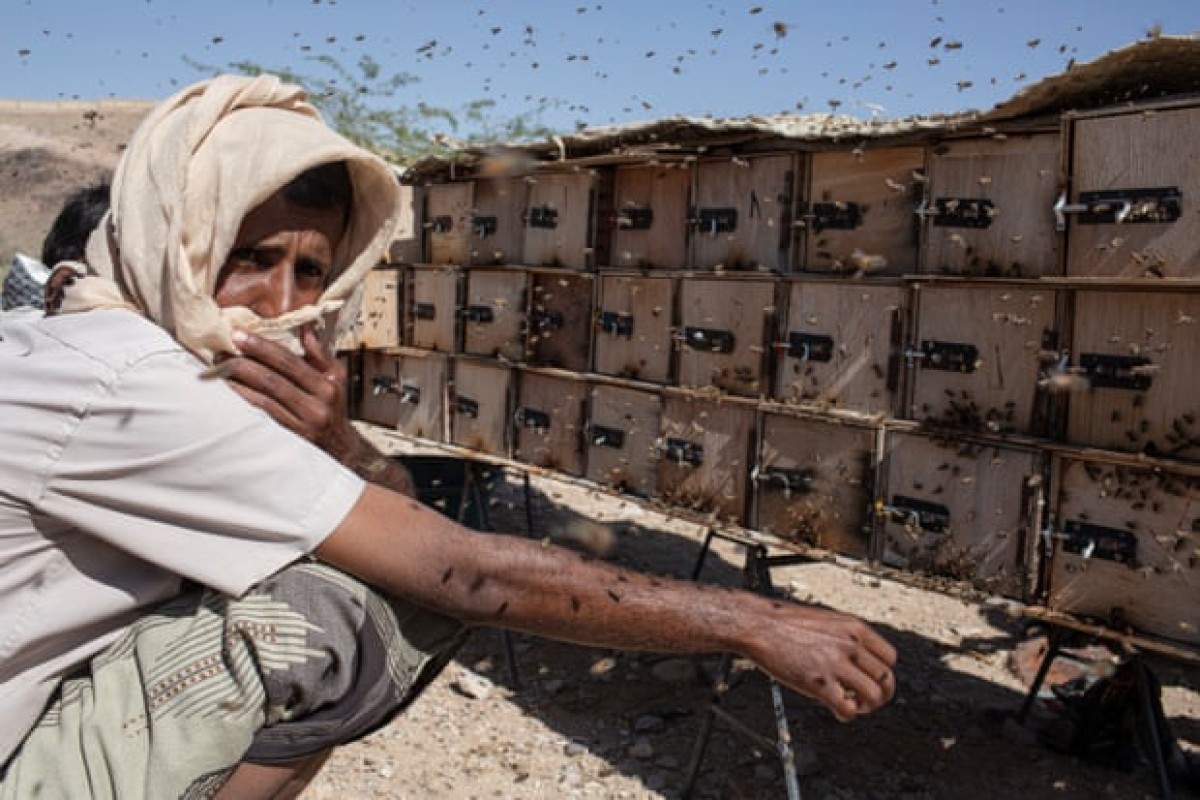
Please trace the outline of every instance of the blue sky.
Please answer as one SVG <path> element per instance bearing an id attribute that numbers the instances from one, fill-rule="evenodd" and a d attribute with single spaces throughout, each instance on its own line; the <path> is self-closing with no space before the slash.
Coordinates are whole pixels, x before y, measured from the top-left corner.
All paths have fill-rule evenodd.
<path id="1" fill-rule="evenodd" d="M 537 121 L 558 129 L 653 119 L 680 114 L 719 116 L 824 111 L 888 117 L 987 108 L 1042 77 L 1062 71 L 1072 59 L 1086 61 L 1159 30 L 1167 35 L 1200 32 L 1200 3 L 1193 0 L 770 0 L 516 0 L 495 2 L 330 0 L 4 0 L 5 12 L 0 29 L 0 97 L 27 99 L 161 98 L 204 75 L 184 59 L 220 67 L 245 59 L 266 67 L 321 72 L 311 58 L 325 53 L 350 66 L 367 53 L 389 74 L 405 72 L 417 77 L 395 100 L 456 109 L 473 100 L 494 99 L 499 118 L 527 113 L 545 101 L 552 104 Z"/>

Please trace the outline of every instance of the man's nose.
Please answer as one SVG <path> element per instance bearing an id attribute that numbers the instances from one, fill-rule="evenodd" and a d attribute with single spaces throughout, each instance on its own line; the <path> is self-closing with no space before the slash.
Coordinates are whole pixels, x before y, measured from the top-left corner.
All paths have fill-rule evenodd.
<path id="1" fill-rule="evenodd" d="M 265 318 L 278 317 L 303 305 L 296 279 L 294 266 L 291 259 L 283 259 L 272 268 L 264 293 L 256 313 Z"/>

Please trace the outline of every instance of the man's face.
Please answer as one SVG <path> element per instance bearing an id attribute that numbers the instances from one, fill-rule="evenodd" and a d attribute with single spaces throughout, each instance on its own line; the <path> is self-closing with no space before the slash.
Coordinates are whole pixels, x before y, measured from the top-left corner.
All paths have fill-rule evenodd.
<path id="1" fill-rule="evenodd" d="M 344 209 L 313 209 L 297 205 L 278 192 L 248 214 L 243 221 L 230 254 L 219 273 L 214 298 L 220 307 L 246 306 L 262 318 L 272 318 L 316 301 L 326 286 L 333 266 L 333 255 L 344 232 Z"/>

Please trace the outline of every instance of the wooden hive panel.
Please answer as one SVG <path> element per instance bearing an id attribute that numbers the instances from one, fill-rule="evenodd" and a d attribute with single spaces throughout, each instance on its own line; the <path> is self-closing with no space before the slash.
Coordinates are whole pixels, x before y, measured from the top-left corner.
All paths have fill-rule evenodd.
<path id="1" fill-rule="evenodd" d="M 674 290 L 675 280 L 667 278 L 631 276 L 601 275 L 600 280 L 600 297 L 596 323 L 594 368 L 598 373 L 661 383 L 668 381 L 671 362 Z"/>
<path id="2" fill-rule="evenodd" d="M 524 217 L 523 256 L 525 264 L 533 266 L 550 266 L 582 269 L 591 266 L 591 224 L 593 175 L 587 171 L 570 173 L 543 173 L 533 176 L 530 180 Z"/>
<path id="3" fill-rule="evenodd" d="M 585 444 L 587 449 L 586 474 L 589 479 L 603 485 L 644 497 L 651 497 L 656 493 L 658 452 L 657 443 L 661 427 L 662 400 L 659 394 L 621 387 L 597 385 L 591 389 L 588 424 L 585 433 Z"/>
<path id="4" fill-rule="evenodd" d="M 360 378 L 361 383 L 355 415 L 361 420 L 390 429 L 395 428 L 399 416 L 400 398 L 399 359 L 398 355 L 377 351 L 366 351 L 361 354 Z"/>
<path id="5" fill-rule="evenodd" d="M 804 271 L 860 276 L 891 275 L 915 272 L 918 258 L 918 220 L 914 212 L 924 192 L 923 181 L 925 150 L 920 147 L 865 147 L 846 150 L 813 153 L 810 160 L 808 198 L 801 216 L 804 245 L 801 249 L 800 266 Z"/>
<path id="6" fill-rule="evenodd" d="M 936 144 L 928 157 L 929 179 L 921 272 L 959 275 L 1030 278 L 1059 274 L 1059 239 L 1052 210 L 1060 187 L 1060 137 L 1057 132 L 952 140 Z"/>
<path id="7" fill-rule="evenodd" d="M 439 266 L 417 265 L 408 270 L 408 287 L 406 309 L 407 316 L 408 342 L 416 347 L 450 353 L 456 351 L 458 330 L 457 319 L 461 273 L 461 269 L 450 266 Z"/>
<path id="8" fill-rule="evenodd" d="M 615 170 L 615 226 L 610 267 L 617 268 L 653 269 L 657 268 L 680 269 L 686 266 L 687 240 L 688 196 L 692 175 L 687 165 L 674 163 L 653 165 L 622 165 Z"/>
<path id="9" fill-rule="evenodd" d="M 1039 413 L 1038 395 L 1044 352 L 1057 338 L 1056 292 L 1052 289 L 979 286 L 922 286 L 918 292 L 915 333 L 908 357 L 914 371 L 911 418 L 938 429 L 996 434 L 1011 433 L 1042 434 L 1045 422 Z"/>
<path id="10" fill-rule="evenodd" d="M 1117 450 L 1148 453 L 1193 460 L 1200 458 L 1200 407 L 1195 360 L 1200 350 L 1200 292 L 1176 293 L 1079 290 L 1075 293 L 1071 343 L 1072 363 L 1088 376 L 1087 389 L 1068 394 L 1068 440 L 1074 443 Z"/>
<path id="11" fill-rule="evenodd" d="M 587 382 L 572 378 L 524 372 L 520 375 L 517 404 L 512 418 L 515 429 L 514 454 L 518 460 L 577 476 L 584 474 L 583 435 L 583 409 L 587 393 Z"/>
<path id="12" fill-rule="evenodd" d="M 399 217 L 389 245 L 386 259 L 389 264 L 403 265 L 417 263 L 422 260 L 423 236 L 422 219 L 425 188 L 401 183 L 399 190 L 401 199 Z"/>
<path id="13" fill-rule="evenodd" d="M 754 411 L 746 407 L 691 398 L 668 396 L 664 401 L 657 480 L 660 497 L 669 504 L 695 513 L 711 515 L 720 520 L 741 524 L 746 520 L 748 479 Z"/>
<path id="14" fill-rule="evenodd" d="M 530 293 L 526 347 L 526 359 L 531 364 L 556 367 L 581 372 L 588 371 L 591 361 L 590 355 L 593 329 L 593 307 L 595 291 L 595 278 L 594 274 L 555 272 L 532 272 L 530 278 Z"/>
<path id="15" fill-rule="evenodd" d="M 906 292 L 901 286 L 804 281 L 791 283 L 782 339 L 774 349 L 779 366 L 776 372 L 774 398 L 785 402 L 871 413 L 893 414 L 896 409 L 904 343 Z"/>
<path id="16" fill-rule="evenodd" d="M 1038 525 L 1031 523 L 1036 488 L 1042 484 L 1042 456 L 1035 451 L 894 432 L 887 437 L 886 502 L 882 508 L 881 551 L 884 562 L 912 572 L 942 576 L 964 582 L 991 593 L 1024 599 L 1030 587 L 1030 551 Z"/>
<path id="17" fill-rule="evenodd" d="M 460 357 L 454 360 L 448 412 L 451 442 L 456 445 L 481 452 L 501 456 L 508 456 L 508 434 L 510 417 L 512 372 L 510 368 L 491 362 L 471 360 Z"/>
<path id="18" fill-rule="evenodd" d="M 424 224 L 427 260 L 431 264 L 465 265 L 469 263 L 469 254 L 471 247 L 471 212 L 473 201 L 473 185 L 469 182 L 428 186 L 426 190 Z"/>
<path id="19" fill-rule="evenodd" d="M 1200 108 L 1151 109 L 1078 119 L 1071 126 L 1072 154 L 1070 206 L 1084 206 L 1097 213 L 1069 213 L 1067 228 L 1067 275 L 1088 277 L 1102 276 L 1190 278 L 1200 277 L 1200 216 L 1197 212 L 1200 195 L 1200 146 L 1194 134 L 1200 124 Z M 1130 200 L 1130 213 L 1118 223 L 1113 211 L 1124 206 L 1122 200 Z"/>
<path id="20" fill-rule="evenodd" d="M 756 506 L 755 527 L 789 541 L 806 544 L 857 558 L 866 558 L 870 551 L 873 492 L 875 465 L 876 431 L 870 428 L 842 425 L 819 419 L 801 419 L 773 414 L 764 414 L 760 455 L 754 471 Z"/>
<path id="21" fill-rule="evenodd" d="M 1132 627 L 1146 633 L 1200 645 L 1200 478 L 1164 470 L 1063 457 L 1058 462 L 1057 526 L 1047 573 L 1047 605 L 1054 610 L 1097 619 L 1119 631 Z"/>
<path id="22" fill-rule="evenodd" d="M 405 349 L 399 357 L 398 386 L 399 407 L 395 425 L 395 429 L 408 436 L 440 442 L 447 441 L 447 420 L 445 396 L 449 375 L 449 358 L 445 354 Z"/>
<path id="23" fill-rule="evenodd" d="M 367 274 L 359 290 L 359 300 L 353 320 L 345 325 L 340 318 L 335 348 L 340 350 L 393 348 L 402 344 L 401 300 L 403 277 L 400 266 L 380 265 Z"/>
<path id="24" fill-rule="evenodd" d="M 757 269 L 785 271 L 789 268 L 797 163 L 790 154 L 704 161 L 697 166 L 695 201 L 691 214 L 691 266 L 700 269 L 752 270 Z"/>
<path id="25" fill-rule="evenodd" d="M 713 279 L 681 280 L 679 305 L 680 327 L 676 335 L 677 346 L 678 384 L 687 387 L 715 387 L 734 394 L 750 396 L 769 395 L 771 387 L 766 383 L 764 370 L 768 343 L 772 343 L 776 318 L 775 283 L 765 280 Z"/>
<path id="26" fill-rule="evenodd" d="M 465 299 L 462 309 L 463 349 L 465 353 L 495 357 L 515 363 L 524 357 L 524 338 L 528 285 L 528 274 L 522 269 L 510 269 L 498 270 L 473 268 L 467 273 Z"/>
<path id="27" fill-rule="evenodd" d="M 474 203 L 470 221 L 470 263 L 474 265 L 512 265 L 521 263 L 524 232 L 522 217 L 527 201 L 528 184 L 522 177 L 484 178 L 475 182 L 473 195 Z"/>

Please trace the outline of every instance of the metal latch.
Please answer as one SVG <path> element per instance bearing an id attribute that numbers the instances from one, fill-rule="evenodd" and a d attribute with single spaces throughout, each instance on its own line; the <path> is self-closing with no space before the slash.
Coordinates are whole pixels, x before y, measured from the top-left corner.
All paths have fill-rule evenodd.
<path id="1" fill-rule="evenodd" d="M 451 231 L 453 227 L 453 220 L 451 216 L 447 215 L 440 215 L 433 218 L 429 225 L 429 227 L 432 233 L 441 234 L 447 233 Z"/>
<path id="2" fill-rule="evenodd" d="M 923 219 L 931 217 L 935 226 L 979 229 L 988 228 L 991 224 L 996 212 L 993 202 L 985 198 L 965 198 L 939 197 L 934 200 L 932 209 L 926 201 L 914 212 Z"/>
<path id="3" fill-rule="evenodd" d="M 624 446 L 625 438 L 625 432 L 618 429 L 593 424 L 589 424 L 586 431 L 588 442 L 595 447 L 604 446 L 619 449 Z"/>
<path id="4" fill-rule="evenodd" d="M 461 310 L 462 315 L 468 322 L 486 324 L 494 322 L 494 311 L 491 305 L 470 305 Z"/>
<path id="5" fill-rule="evenodd" d="M 738 213 L 736 208 L 702 208 L 690 222 L 701 232 L 712 234 L 732 232 L 737 229 Z"/>
<path id="6" fill-rule="evenodd" d="M 397 391 L 397 380 L 391 377 L 383 375 L 374 375 L 371 380 L 372 390 L 372 395 L 377 396 L 386 393 L 392 393 Z"/>
<path id="7" fill-rule="evenodd" d="M 916 527 L 931 533 L 944 533 L 950 529 L 950 514 L 946 506 L 902 495 L 894 495 L 891 504 L 879 508 L 888 518 L 895 522 Z"/>
<path id="8" fill-rule="evenodd" d="M 421 391 L 419 386 L 411 384 L 402 384 L 398 392 L 399 400 L 402 404 L 408 404 L 417 405 L 420 403 Z"/>
<path id="9" fill-rule="evenodd" d="M 735 337 L 732 331 L 694 327 L 685 327 L 682 341 L 693 349 L 719 353 L 730 353 L 734 351 Z"/>
<path id="10" fill-rule="evenodd" d="M 476 215 L 471 217 L 471 225 L 474 236 L 478 238 L 486 238 L 495 234 L 498 228 L 497 216 L 480 216 Z"/>
<path id="11" fill-rule="evenodd" d="M 1123 564 L 1134 568 L 1137 562 L 1137 537 L 1128 531 L 1101 526 L 1069 519 L 1065 524 L 1062 536 L 1062 551 L 1086 558 L 1096 558 Z"/>
<path id="12" fill-rule="evenodd" d="M 1087 376 L 1092 387 L 1111 388 L 1144 391 L 1150 388 L 1157 366 L 1144 356 L 1115 355 L 1091 353 L 1082 353 L 1080 357 L 1080 368 Z"/>
<path id="13" fill-rule="evenodd" d="M 558 213 L 557 209 L 545 205 L 528 209 L 526 213 L 526 220 L 528 227 L 543 229 L 553 229 L 557 228 L 558 222 Z"/>
<path id="14" fill-rule="evenodd" d="M 634 324 L 634 316 L 628 312 L 602 311 L 599 317 L 597 323 L 601 330 L 611 336 L 618 336 L 632 339 Z"/>
<path id="15" fill-rule="evenodd" d="M 538 332 L 543 332 L 562 329 L 565 323 L 565 319 L 562 312 L 538 308 L 535 308 L 530 314 L 530 322 L 533 329 Z"/>
<path id="16" fill-rule="evenodd" d="M 919 360 L 924 368 L 966 373 L 975 372 L 979 361 L 979 353 L 977 348 L 971 344 L 945 342 L 922 340 L 919 349 L 908 348 L 904 353 L 910 363 Z"/>
<path id="17" fill-rule="evenodd" d="M 416 302 L 413 308 L 415 318 L 419 320 L 434 320 L 436 317 L 436 307 L 433 303 L 421 302 Z"/>
<path id="18" fill-rule="evenodd" d="M 798 332 L 789 332 L 787 341 L 776 344 L 776 349 L 786 352 L 788 357 L 806 361 L 827 362 L 832 360 L 834 345 L 834 339 L 827 335 Z"/>
<path id="19" fill-rule="evenodd" d="M 704 449 L 702 445 L 678 438 L 668 438 L 658 446 L 665 459 L 680 465 L 699 466 L 703 463 Z"/>
<path id="20" fill-rule="evenodd" d="M 802 215 L 805 225 L 817 232 L 827 229 L 836 230 L 853 230 L 861 225 L 863 216 L 860 204 L 856 202 L 816 202 L 811 204 L 808 212 Z"/>
<path id="21" fill-rule="evenodd" d="M 541 431 L 548 430 L 551 425 L 551 418 L 548 413 L 532 408 L 525 407 L 517 410 L 514 415 L 517 425 L 527 428 Z"/>
<path id="22" fill-rule="evenodd" d="M 790 493 L 794 492 L 807 493 L 811 491 L 816 477 L 816 471 L 810 468 L 795 469 L 767 466 L 769 467 L 756 467 L 751 474 L 751 480 L 765 488 L 772 488 Z"/>
<path id="23" fill-rule="evenodd" d="M 455 396 L 453 404 L 454 411 L 459 414 L 473 418 L 478 418 L 479 414 L 479 403 L 472 399 L 461 396 Z"/>
<path id="24" fill-rule="evenodd" d="M 653 209 L 644 207 L 628 207 L 620 210 L 615 217 L 616 226 L 621 229 L 638 230 L 645 230 L 652 227 L 653 219 Z"/>
<path id="25" fill-rule="evenodd" d="M 1180 219 L 1182 195 L 1177 187 L 1154 188 L 1103 190 L 1081 192 L 1077 203 L 1072 204 L 1066 203 L 1066 193 L 1060 195 L 1053 207 L 1058 231 L 1066 229 L 1066 214 L 1078 214 L 1079 224 L 1170 223 Z"/>

